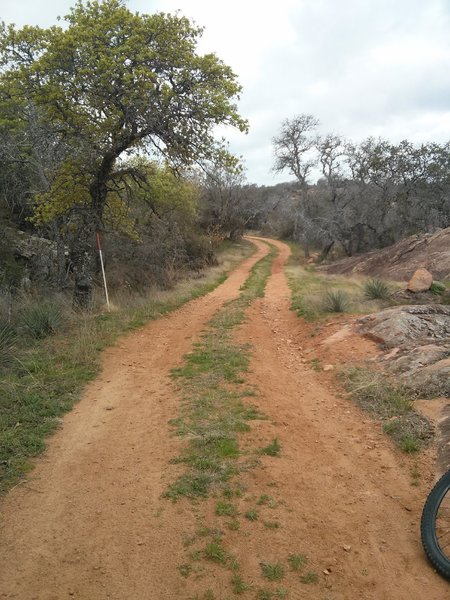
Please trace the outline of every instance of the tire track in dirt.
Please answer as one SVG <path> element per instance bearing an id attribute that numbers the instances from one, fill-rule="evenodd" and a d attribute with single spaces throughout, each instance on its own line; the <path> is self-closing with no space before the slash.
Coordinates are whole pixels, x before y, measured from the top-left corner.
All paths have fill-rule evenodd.
<path id="1" fill-rule="evenodd" d="M 283 449 L 278 459 L 264 458 L 264 468 L 253 471 L 253 482 L 248 492 L 256 494 L 271 482 L 285 503 L 279 510 L 282 528 L 263 535 L 249 537 L 246 542 L 247 569 L 255 571 L 259 561 L 274 561 L 293 552 L 304 552 L 310 558 L 310 566 L 319 573 L 319 585 L 298 585 L 289 593 L 291 598 L 347 600 L 444 600 L 449 597 L 450 585 L 434 573 L 426 561 L 420 544 L 419 521 L 426 494 L 424 486 L 411 487 L 410 461 L 392 446 L 378 426 L 348 400 L 341 398 L 321 380 L 321 376 L 299 361 L 299 352 L 314 343 L 314 338 L 303 336 L 301 322 L 290 309 L 290 292 L 282 266 L 289 256 L 289 249 L 284 243 L 272 241 L 281 251 L 274 264 L 264 298 L 256 301 L 247 312 L 247 321 L 239 333 L 239 340 L 251 343 L 254 349 L 247 382 L 257 385 L 260 393 L 254 402 L 271 420 L 254 423 L 251 435 L 254 444 L 277 437 Z M 428 460 L 429 473 L 434 468 Z"/>
<path id="2" fill-rule="evenodd" d="M 175 312 L 150 323 L 138 332 L 121 339 L 116 346 L 105 352 L 100 376 L 88 386 L 82 399 L 64 419 L 62 427 L 49 442 L 48 449 L 26 482 L 12 490 L 2 502 L 0 521 L 0 598 L 27 600 L 60 600 L 66 598 L 97 600 L 112 598 L 123 600 L 166 599 L 182 597 L 184 585 L 176 570 L 183 552 L 183 532 L 195 518 L 191 512 L 160 498 L 168 483 L 167 465 L 182 442 L 170 434 L 168 420 L 176 416 L 179 400 L 170 379 L 170 371 L 192 347 L 192 342 L 215 312 L 227 301 L 235 298 L 254 264 L 269 252 L 267 245 L 256 240 L 257 252 L 238 267 L 222 285 L 208 295 L 190 302 Z"/>

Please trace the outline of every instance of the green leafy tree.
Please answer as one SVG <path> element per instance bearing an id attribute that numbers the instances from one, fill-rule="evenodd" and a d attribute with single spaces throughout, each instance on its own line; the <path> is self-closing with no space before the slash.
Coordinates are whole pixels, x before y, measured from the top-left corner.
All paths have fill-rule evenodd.
<path id="1" fill-rule="evenodd" d="M 55 168 L 50 189 L 38 197 L 37 219 L 49 220 L 71 211 L 76 243 L 72 251 L 75 281 L 75 301 L 83 307 L 90 301 L 94 271 L 94 232 L 102 227 L 105 208 L 115 181 L 123 176 L 119 160 L 125 153 L 144 151 L 163 155 L 175 165 L 188 164 L 203 158 L 211 159 L 217 150 L 214 140 L 214 126 L 224 123 L 245 131 L 248 124 L 239 116 L 235 103 L 241 89 L 232 70 L 213 54 L 201 55 L 197 54 L 197 42 L 203 31 L 183 16 L 158 13 L 149 15 L 131 12 L 121 0 L 79 1 L 65 18 L 66 27 L 54 26 L 49 28 L 4 26 L 0 36 L 1 65 L 0 94 L 5 103 L 9 99 L 25 111 L 34 105 L 43 122 L 51 124 L 56 137 L 70 147 L 70 154 Z"/>

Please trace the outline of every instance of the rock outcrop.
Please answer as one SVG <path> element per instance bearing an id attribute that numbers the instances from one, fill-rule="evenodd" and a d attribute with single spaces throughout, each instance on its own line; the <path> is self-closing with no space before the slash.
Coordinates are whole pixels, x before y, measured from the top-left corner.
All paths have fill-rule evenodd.
<path id="1" fill-rule="evenodd" d="M 383 366 L 400 377 L 404 383 L 422 397 L 430 397 L 438 395 L 450 396 L 450 306 L 434 305 L 402 306 L 391 308 L 363 317 L 357 321 L 357 326 L 361 334 L 377 342 L 390 351 L 380 358 Z"/>
<path id="2" fill-rule="evenodd" d="M 402 240 L 391 246 L 359 255 L 336 261 L 328 265 L 319 267 L 329 273 L 342 274 L 356 274 L 389 279 L 395 281 L 407 282 L 418 268 L 425 268 L 432 273 L 435 280 L 441 280 L 450 279 L 450 227 L 431 234 L 425 234 L 415 235 Z"/>

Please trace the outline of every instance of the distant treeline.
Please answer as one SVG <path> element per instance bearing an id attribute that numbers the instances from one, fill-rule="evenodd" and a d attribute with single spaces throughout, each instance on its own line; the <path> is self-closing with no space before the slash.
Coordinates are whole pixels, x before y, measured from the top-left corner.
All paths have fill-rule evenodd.
<path id="1" fill-rule="evenodd" d="M 309 248 L 320 249 L 324 258 L 333 248 L 348 255 L 389 245 L 414 233 L 432 231 L 450 226 L 450 142 L 442 144 L 432 142 L 416 145 L 406 140 L 394 145 L 386 139 L 368 138 L 358 145 L 335 134 L 319 136 L 314 133 L 319 122 L 310 115 L 302 115 L 283 122 L 279 135 L 274 138 L 275 171 L 291 173 L 295 181 L 270 187 L 242 186 L 240 201 L 235 205 L 241 207 L 240 217 L 245 226 L 302 242 L 307 252 Z M 322 173 L 316 184 L 310 183 L 311 174 Z"/>

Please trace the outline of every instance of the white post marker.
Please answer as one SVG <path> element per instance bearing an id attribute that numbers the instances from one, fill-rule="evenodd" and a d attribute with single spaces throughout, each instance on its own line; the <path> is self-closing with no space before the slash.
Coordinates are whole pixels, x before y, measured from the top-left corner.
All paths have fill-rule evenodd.
<path id="1" fill-rule="evenodd" d="M 96 235 L 98 252 L 99 252 L 100 259 L 104 285 L 106 300 L 108 312 L 110 312 L 110 305 L 107 286 L 105 271 L 104 266 L 103 256 L 101 247 L 100 236 L 99 232 L 97 232 Z"/>

